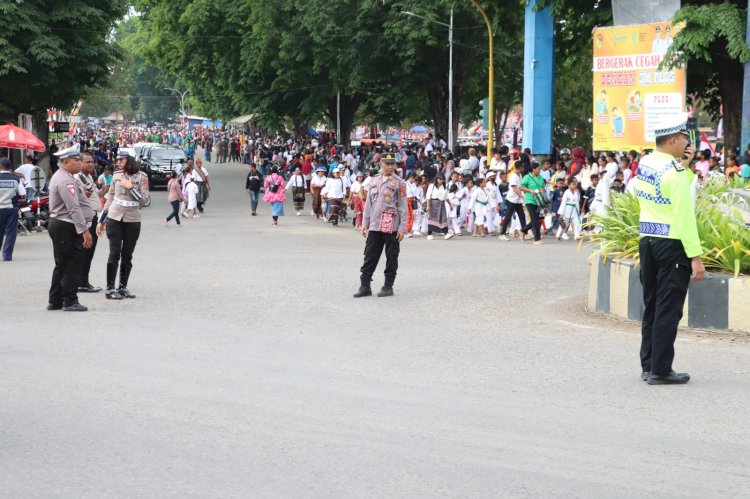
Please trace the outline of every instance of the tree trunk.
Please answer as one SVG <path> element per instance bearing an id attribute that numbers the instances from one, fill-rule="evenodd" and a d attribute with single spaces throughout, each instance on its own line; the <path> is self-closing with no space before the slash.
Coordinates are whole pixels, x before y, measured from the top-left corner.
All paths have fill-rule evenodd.
<path id="1" fill-rule="evenodd" d="M 356 93 L 350 96 L 342 93 L 340 96 L 340 115 L 341 137 L 341 143 L 346 146 L 350 145 L 351 141 L 351 133 L 353 126 L 354 118 L 357 111 L 364 99 L 364 94 Z M 334 94 L 329 102 L 329 115 L 332 121 L 335 130 L 337 123 L 337 96 Z"/>
<path id="2" fill-rule="evenodd" d="M 436 136 L 441 136 L 448 143 L 448 108 L 449 92 L 447 83 L 430 86 L 427 91 L 428 101 L 433 119 L 433 123 Z M 454 144 L 449 144 L 450 150 L 455 150 L 455 144 L 458 138 L 458 127 L 460 120 L 460 103 L 462 91 L 462 84 L 455 77 L 456 73 L 454 71 L 453 106 L 453 124 Z"/>
<path id="3" fill-rule="evenodd" d="M 307 131 L 307 126 L 297 117 L 292 118 L 293 131 L 296 139 L 305 135 Z"/>
<path id="4" fill-rule="evenodd" d="M 722 99 L 725 152 L 734 152 L 735 148 L 740 146 L 742 122 L 743 74 L 743 66 L 733 60 L 731 63 L 725 64 L 723 69 L 717 72 L 718 85 Z"/>

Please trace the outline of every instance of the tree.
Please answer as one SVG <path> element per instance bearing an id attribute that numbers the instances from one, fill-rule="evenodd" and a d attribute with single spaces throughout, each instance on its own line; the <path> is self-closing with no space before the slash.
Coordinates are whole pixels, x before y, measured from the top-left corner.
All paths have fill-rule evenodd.
<path id="1" fill-rule="evenodd" d="M 65 109 L 107 80 L 111 66 L 122 53 L 109 38 L 116 21 L 127 13 L 128 4 L 126 0 L 58 0 L 54 2 L 28 1 L 0 1 L 0 112 L 0 117 L 13 119 L 18 113 L 24 112 L 42 116 L 47 108 L 54 106 Z"/>
<path id="2" fill-rule="evenodd" d="M 745 41 L 745 27 L 748 3 L 744 0 L 724 0 L 720 1 L 694 0 L 683 6 L 673 17 L 673 23 L 686 22 L 685 27 L 674 37 L 674 41 L 666 56 L 672 67 L 687 62 L 688 74 L 688 95 L 695 94 L 700 98 L 714 118 L 723 117 L 725 144 L 729 152 L 740 144 L 742 113 L 743 73 L 743 63 L 750 59 L 750 50 Z"/>

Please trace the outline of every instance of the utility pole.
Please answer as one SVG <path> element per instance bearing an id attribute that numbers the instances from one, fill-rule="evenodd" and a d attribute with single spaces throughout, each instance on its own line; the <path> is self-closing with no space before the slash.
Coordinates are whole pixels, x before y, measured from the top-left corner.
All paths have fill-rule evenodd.
<path id="1" fill-rule="evenodd" d="M 487 152 L 487 157 L 491 159 L 491 150 L 494 146 L 493 132 L 494 118 L 494 60 L 493 45 L 494 47 L 492 26 L 488 17 L 484 9 L 478 4 L 476 0 L 470 0 L 474 7 L 477 9 L 484 19 L 487 27 L 489 39 L 489 53 L 488 82 L 489 114 Z"/>
<path id="2" fill-rule="evenodd" d="M 744 152 L 750 144 L 750 60 L 744 63 L 744 75 L 743 94 L 742 115 L 741 142 L 741 152 Z M 746 38 L 746 43 L 750 46 L 750 0 L 748 0 L 747 13 Z"/>

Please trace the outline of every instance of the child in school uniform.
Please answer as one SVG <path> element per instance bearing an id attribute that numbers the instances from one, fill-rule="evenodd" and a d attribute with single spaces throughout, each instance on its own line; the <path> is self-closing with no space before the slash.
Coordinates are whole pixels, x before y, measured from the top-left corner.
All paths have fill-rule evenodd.
<path id="1" fill-rule="evenodd" d="M 461 227 L 461 221 L 459 217 L 459 213 L 461 202 L 458 192 L 459 190 L 457 183 L 453 183 L 449 188 L 449 192 L 447 200 L 448 206 L 448 214 L 450 229 L 455 236 L 462 236 Z"/>
<path id="2" fill-rule="evenodd" d="M 574 239 L 579 240 L 581 233 L 581 228 L 582 224 L 579 210 L 580 202 L 580 195 L 577 182 L 573 177 L 568 182 L 568 188 L 563 195 L 561 203 L 557 212 L 559 220 L 559 226 L 556 233 L 556 239 L 561 239 L 568 240 L 569 238 L 566 233 L 571 226 L 574 232 Z"/>

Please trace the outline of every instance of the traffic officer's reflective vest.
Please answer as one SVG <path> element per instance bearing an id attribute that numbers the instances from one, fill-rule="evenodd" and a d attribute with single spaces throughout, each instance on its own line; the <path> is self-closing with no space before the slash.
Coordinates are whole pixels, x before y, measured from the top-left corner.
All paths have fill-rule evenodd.
<path id="1" fill-rule="evenodd" d="M 702 254 L 695 215 L 695 204 L 691 190 L 694 174 L 685 168 L 670 155 L 656 151 L 642 159 L 638 166 L 636 180 L 636 194 L 639 198 L 640 210 L 640 235 L 681 240 L 687 256 L 691 258 Z"/>

